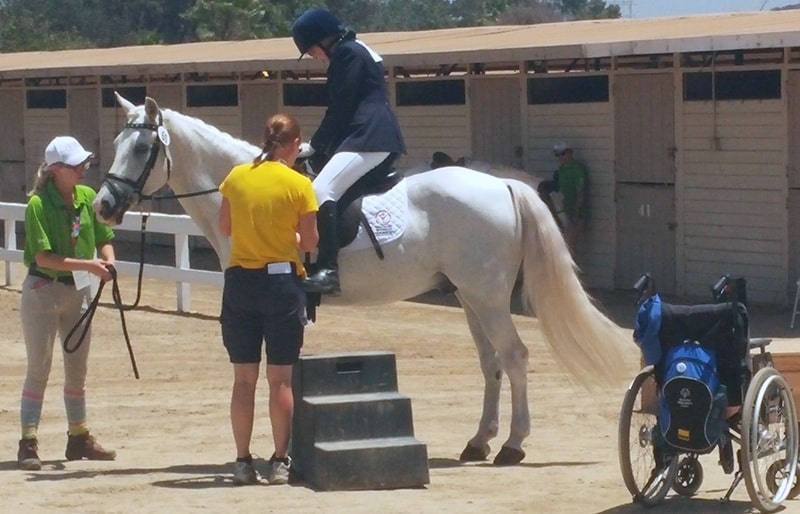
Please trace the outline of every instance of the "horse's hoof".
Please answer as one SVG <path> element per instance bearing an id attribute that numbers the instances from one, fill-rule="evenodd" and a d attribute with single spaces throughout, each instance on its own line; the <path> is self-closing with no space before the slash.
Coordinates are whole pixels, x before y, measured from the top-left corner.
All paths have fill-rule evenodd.
<path id="1" fill-rule="evenodd" d="M 500 451 L 496 456 L 493 462 L 494 465 L 502 466 L 515 465 L 520 463 L 525 458 L 525 452 L 511 447 L 503 446 Z"/>
<path id="2" fill-rule="evenodd" d="M 484 445 L 483 448 L 478 448 L 473 446 L 468 443 L 465 448 L 462 452 L 459 458 L 460 462 L 472 462 L 485 461 L 487 458 L 491 450 L 488 444 Z"/>

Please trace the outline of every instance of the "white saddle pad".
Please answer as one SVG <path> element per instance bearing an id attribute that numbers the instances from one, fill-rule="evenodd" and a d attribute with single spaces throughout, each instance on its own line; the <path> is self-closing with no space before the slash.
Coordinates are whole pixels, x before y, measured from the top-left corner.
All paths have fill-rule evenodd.
<path id="1" fill-rule="evenodd" d="M 408 203 L 406 181 L 402 180 L 399 184 L 386 193 L 379 195 L 372 195 L 364 197 L 362 203 L 362 210 L 374 233 L 379 244 L 386 244 L 401 237 L 406 227 L 408 214 Z M 342 250 L 358 250 L 372 247 L 372 243 L 363 225 L 359 225 L 357 236 L 352 243 L 347 246 Z"/>

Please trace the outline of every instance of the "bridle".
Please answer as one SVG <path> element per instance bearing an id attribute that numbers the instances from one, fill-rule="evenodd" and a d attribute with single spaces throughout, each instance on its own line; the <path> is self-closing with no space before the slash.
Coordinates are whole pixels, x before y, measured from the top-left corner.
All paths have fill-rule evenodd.
<path id="1" fill-rule="evenodd" d="M 142 199 L 153 198 L 153 195 L 143 195 L 142 191 L 154 167 L 162 146 L 164 146 L 168 181 L 171 175 L 171 160 L 168 149 L 169 135 L 163 124 L 163 116 L 159 110 L 157 123 L 142 123 L 128 122 L 122 128 L 140 129 L 151 130 L 155 135 L 144 169 L 136 180 L 132 180 L 126 177 L 114 174 L 110 172 L 106 174 L 104 182 L 117 204 L 127 203 L 126 207 L 134 203 L 139 203 Z M 121 185 L 126 186 L 132 190 L 133 201 L 122 202 L 124 197 Z"/>
<path id="2" fill-rule="evenodd" d="M 219 188 L 214 188 L 188 193 L 161 195 L 146 195 L 142 193 L 145 184 L 149 178 L 162 147 L 164 148 L 168 182 L 171 176 L 172 161 L 169 151 L 170 138 L 169 133 L 163 123 L 163 116 L 160 110 L 157 117 L 157 123 L 151 123 L 145 122 L 141 123 L 129 122 L 124 124 L 123 128 L 151 130 L 155 135 L 148 157 L 140 176 L 135 180 L 109 172 L 104 179 L 104 183 L 117 204 L 125 204 L 126 210 L 128 206 L 145 200 L 168 199 L 178 199 L 204 195 L 217 192 Z M 132 201 L 123 201 L 124 196 L 121 185 L 127 186 L 132 192 Z"/>

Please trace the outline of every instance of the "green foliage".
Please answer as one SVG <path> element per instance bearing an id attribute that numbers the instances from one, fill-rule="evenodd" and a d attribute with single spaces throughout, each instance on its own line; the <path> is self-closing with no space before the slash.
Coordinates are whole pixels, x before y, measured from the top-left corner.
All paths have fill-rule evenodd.
<path id="1" fill-rule="evenodd" d="M 0 0 L 0 52 L 5 52 L 186 42 L 214 40 L 232 40 L 289 36 L 294 18 L 310 6 L 327 8 L 359 33 L 377 31 L 399 31 L 498 24 L 522 24 L 588 18 L 615 18 L 621 16 L 619 7 L 600 0 L 272 0 Z"/>

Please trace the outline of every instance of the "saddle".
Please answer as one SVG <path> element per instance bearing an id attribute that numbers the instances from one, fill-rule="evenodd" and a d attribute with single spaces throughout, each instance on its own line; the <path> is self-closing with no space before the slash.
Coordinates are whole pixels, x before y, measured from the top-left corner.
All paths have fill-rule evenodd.
<path id="1" fill-rule="evenodd" d="M 339 248 L 343 248 L 354 241 L 358 233 L 359 225 L 363 225 L 379 258 L 383 260 L 383 253 L 372 229 L 362 211 L 362 201 L 365 196 L 382 194 L 389 191 L 403 180 L 403 173 L 393 168 L 398 156 L 392 153 L 387 159 L 364 175 L 349 188 L 337 203 L 337 230 L 339 238 Z M 307 316 L 312 322 L 316 320 L 316 308 L 321 304 L 321 295 L 317 293 L 307 293 Z M 309 254 L 306 254 L 305 268 L 312 274 L 316 265 L 309 262 Z"/>
<path id="2" fill-rule="evenodd" d="M 398 156 L 392 153 L 387 159 L 356 181 L 345 193 L 337 203 L 337 215 L 338 223 L 339 247 L 343 248 L 353 242 L 358 232 L 359 224 L 363 225 L 372 242 L 378 256 L 382 259 L 383 255 L 372 230 L 361 210 L 363 196 L 383 194 L 389 191 L 403 179 L 403 173 L 393 168 Z"/>

